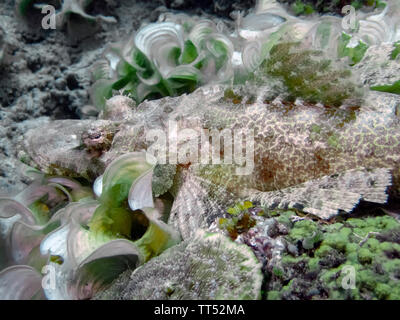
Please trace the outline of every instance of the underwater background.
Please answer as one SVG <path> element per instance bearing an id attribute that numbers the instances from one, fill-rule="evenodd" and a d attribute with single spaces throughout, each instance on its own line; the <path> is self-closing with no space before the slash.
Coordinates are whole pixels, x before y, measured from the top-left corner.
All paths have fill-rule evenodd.
<path id="1" fill-rule="evenodd" d="M 143 1 L 127 0 L 1 0 L 0 11 L 0 299 L 80 299 L 119 300 L 158 299 L 345 300 L 400 299 L 400 0 L 377 1 L 263 0 Z"/>

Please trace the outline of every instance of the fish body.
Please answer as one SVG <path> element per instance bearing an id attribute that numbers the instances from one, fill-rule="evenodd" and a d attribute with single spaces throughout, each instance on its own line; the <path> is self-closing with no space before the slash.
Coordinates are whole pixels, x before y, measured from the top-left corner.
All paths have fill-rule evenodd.
<path id="1" fill-rule="evenodd" d="M 298 101 L 289 103 L 278 99 L 269 102 L 262 93 L 255 96 L 238 93 L 235 99 L 228 96 L 224 87 L 199 88 L 191 94 L 173 98 L 169 97 L 154 101 L 146 101 L 134 107 L 128 97 L 114 96 L 107 104 L 115 113 L 104 113 L 109 119 L 95 120 L 67 120 L 55 121 L 46 128 L 29 131 L 22 142 L 25 158 L 47 174 L 59 174 L 93 179 L 101 174 L 109 163 L 121 154 L 136 151 L 149 151 L 155 144 L 154 133 L 164 132 L 167 140 L 165 162 L 176 164 L 178 168 L 174 184 L 174 192 L 177 208 L 180 199 L 186 203 L 189 195 L 199 209 L 204 202 L 217 200 L 216 209 L 224 206 L 224 195 L 231 194 L 259 201 L 271 207 L 294 207 L 303 201 L 298 197 L 312 198 L 308 202 L 320 198 L 320 205 L 304 203 L 300 206 L 307 211 L 328 218 L 340 210 L 349 211 L 362 199 L 382 203 L 387 200 L 387 188 L 391 186 L 394 194 L 398 190 L 400 179 L 400 120 L 397 115 L 398 97 L 378 92 L 370 92 L 362 106 L 352 106 L 332 107 Z M 200 136 L 206 131 L 216 133 L 227 132 L 232 142 L 232 148 L 225 149 L 226 141 L 222 141 L 216 153 L 214 144 L 206 145 L 205 149 L 220 155 L 220 162 L 214 163 L 210 155 L 208 163 L 202 162 Z M 252 144 L 250 158 L 239 164 L 234 156 L 226 164 L 226 150 L 248 156 L 246 150 L 250 138 Z M 184 163 L 178 163 L 181 150 L 197 152 L 197 157 L 186 157 Z M 327 196 L 331 196 L 329 210 L 322 204 Z M 284 204 L 277 204 L 277 198 L 285 199 L 285 192 L 295 196 L 286 197 Z M 172 163 L 173 153 L 174 138 L 178 155 Z M 183 139 L 179 138 L 180 133 L 189 130 L 190 135 Z M 235 133 L 240 133 L 243 140 L 235 140 Z M 238 168 L 247 168 L 248 172 L 238 173 Z M 170 134 L 174 125 L 175 134 Z"/>

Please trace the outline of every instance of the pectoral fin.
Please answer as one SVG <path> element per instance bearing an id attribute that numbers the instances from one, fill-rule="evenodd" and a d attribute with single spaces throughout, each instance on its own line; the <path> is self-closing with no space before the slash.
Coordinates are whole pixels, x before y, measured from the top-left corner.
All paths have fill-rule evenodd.
<path id="1" fill-rule="evenodd" d="M 253 202 L 259 202 L 263 205 L 272 209 L 277 208 L 283 209 L 296 208 L 324 219 L 328 219 L 336 215 L 341 211 L 349 213 L 356 207 L 361 200 L 376 203 L 386 203 L 388 197 L 387 188 L 392 184 L 392 176 L 389 168 L 371 169 L 359 168 L 361 169 L 349 170 L 342 173 L 323 177 L 318 179 L 308 181 L 300 185 L 284 189 L 278 191 L 264 192 L 253 190 L 248 190 L 248 199 Z"/>
<path id="2" fill-rule="evenodd" d="M 183 173 L 181 184 L 174 201 L 168 223 L 180 232 L 183 239 L 189 238 L 195 234 L 198 229 L 203 229 L 210 230 L 217 217 L 221 216 L 225 211 L 233 202 L 234 196 L 222 187 L 221 187 L 197 176 L 187 173 Z"/>

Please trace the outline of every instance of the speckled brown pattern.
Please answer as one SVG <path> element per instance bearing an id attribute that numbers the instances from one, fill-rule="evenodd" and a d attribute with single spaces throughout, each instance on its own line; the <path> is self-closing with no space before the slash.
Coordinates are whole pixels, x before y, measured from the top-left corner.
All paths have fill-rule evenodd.
<path id="1" fill-rule="evenodd" d="M 400 141 L 400 120 L 397 116 L 398 99 L 393 95 L 370 92 L 362 106 L 344 106 L 337 108 L 320 105 L 312 105 L 301 102 L 287 103 L 278 99 L 267 101 L 263 93 L 244 96 L 240 101 L 232 101 L 224 97 L 224 88 L 220 87 L 201 88 L 189 95 L 142 103 L 132 111 L 123 114 L 119 120 L 75 121 L 56 122 L 50 125 L 54 130 L 44 129 L 54 137 L 42 138 L 43 129 L 29 132 L 25 140 L 25 150 L 41 169 L 51 173 L 55 167 L 65 174 L 79 176 L 100 175 L 103 167 L 118 155 L 127 152 L 145 150 L 151 145 L 145 138 L 147 132 L 152 129 L 168 130 L 168 123 L 172 120 L 177 121 L 179 129 L 189 128 L 199 132 L 204 129 L 252 130 L 254 134 L 254 169 L 250 175 L 236 176 L 236 164 L 226 165 L 180 164 L 179 176 L 173 188 L 176 199 L 171 216 L 173 221 L 179 212 L 190 209 L 186 214 L 201 216 L 202 221 L 193 224 L 212 224 L 211 217 L 215 217 L 229 201 L 221 199 L 246 197 L 261 200 L 270 199 L 270 195 L 260 195 L 260 192 L 281 191 L 285 200 L 281 207 L 295 207 L 300 203 L 300 207 L 311 213 L 327 218 L 341 210 L 349 212 L 361 199 L 382 203 L 387 199 L 386 190 L 393 176 L 394 193 L 399 185 Z M 98 158 L 91 156 L 82 144 L 82 134 L 97 127 L 115 132 L 111 148 Z M 301 203 L 299 195 L 305 195 L 304 182 L 313 185 L 313 193 L 308 188 L 309 201 Z M 326 177 L 330 177 L 328 192 L 317 190 L 326 189 Z M 194 201 L 189 207 L 179 202 L 190 202 L 189 193 Z M 271 207 L 279 206 L 274 199 Z M 184 223 L 187 218 L 176 218 Z M 71 135 L 76 137 L 71 145 Z M 313 201 L 318 197 L 322 201 Z"/>

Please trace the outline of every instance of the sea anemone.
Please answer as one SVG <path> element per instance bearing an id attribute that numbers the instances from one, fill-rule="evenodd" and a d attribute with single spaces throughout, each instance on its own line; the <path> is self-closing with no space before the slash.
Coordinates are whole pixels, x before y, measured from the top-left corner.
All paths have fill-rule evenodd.
<path id="1" fill-rule="evenodd" d="M 206 83 L 230 83 L 233 78 L 233 70 L 231 60 L 234 48 L 229 38 L 217 31 L 217 25 L 208 19 L 193 25 L 186 24 L 182 25 L 169 21 L 150 24 L 141 28 L 129 42 L 109 46 L 104 55 L 105 60 L 98 64 L 94 72 L 95 82 L 92 92 L 92 98 L 95 105 L 100 108 L 104 108 L 105 100 L 112 96 L 112 90 L 120 90 L 128 94 L 138 103 L 146 99 L 168 96 L 174 96 L 191 92 L 197 87 Z"/>
<path id="2" fill-rule="evenodd" d="M 92 192 L 75 180 L 59 177 L 41 177 L 14 198 L 0 199 L 1 210 L 0 223 L 2 241 L 0 283 L 0 297 L 4 299 L 27 299 L 47 297 L 49 299 L 87 299 L 112 281 L 122 272 L 128 268 L 132 270 L 181 240 L 179 235 L 170 227 L 158 219 L 159 215 L 154 207 L 152 189 L 152 176 L 153 166 L 147 163 L 145 153 L 131 153 L 118 158 L 108 166 L 103 176 L 96 181 L 95 190 L 99 197 L 94 197 Z M 7 290 L 10 284 L 16 290 Z M 40 272 L 47 273 L 43 278 Z"/>

